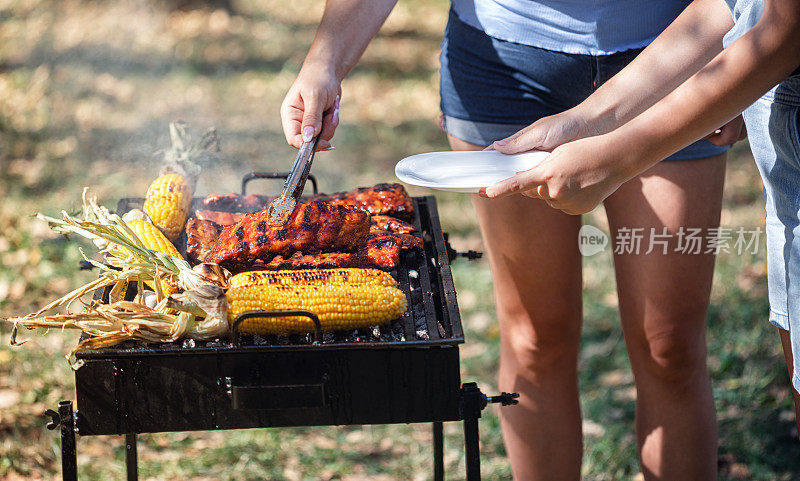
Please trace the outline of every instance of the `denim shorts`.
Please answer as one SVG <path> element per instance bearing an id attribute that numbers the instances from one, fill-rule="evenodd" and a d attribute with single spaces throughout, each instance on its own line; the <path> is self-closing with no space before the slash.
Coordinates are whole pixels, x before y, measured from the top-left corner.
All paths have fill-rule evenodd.
<path id="1" fill-rule="evenodd" d="M 800 392 L 800 75 L 794 75 L 773 89 L 747 109 L 744 113 L 751 148 L 763 180 L 766 212 L 766 226 L 768 285 L 770 308 L 769 320 L 776 326 L 790 332 L 794 361 L 792 382 L 795 388 Z"/>
<path id="2" fill-rule="evenodd" d="M 462 21 L 451 10 L 441 50 L 440 91 L 444 126 L 447 133 L 464 141 L 483 146 L 509 136 L 540 118 L 558 113 L 576 106 L 607 80 L 614 76 L 639 54 L 640 48 L 609 55 L 595 56 L 563 53 L 496 39 Z M 712 157 L 726 152 L 728 147 L 717 146 L 706 140 L 701 140 L 670 156 L 667 160 L 688 160 Z"/>

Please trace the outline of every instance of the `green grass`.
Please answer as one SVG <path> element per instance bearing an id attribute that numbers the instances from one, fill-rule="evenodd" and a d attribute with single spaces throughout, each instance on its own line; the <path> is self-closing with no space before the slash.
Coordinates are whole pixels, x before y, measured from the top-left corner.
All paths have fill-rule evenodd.
<path id="1" fill-rule="evenodd" d="M 120 197 L 141 196 L 159 167 L 153 152 L 167 145 L 167 122 L 182 118 L 199 127 L 216 124 L 222 137 L 223 162 L 206 171 L 197 190 L 201 193 L 236 191 L 241 174 L 251 170 L 285 170 L 294 155 L 280 132 L 278 107 L 301 62 L 323 2 L 262 0 L 241 5 L 237 16 L 205 10 L 169 12 L 162 3 L 0 0 L 0 241 L 0 317 L 23 313 L 92 277 L 76 270 L 79 246 L 52 234 L 30 215 L 76 209 L 83 186 L 90 186 L 106 205 L 113 206 Z M 776 332 L 768 323 L 763 244 L 759 255 L 721 255 L 718 261 L 708 320 L 709 357 L 720 431 L 720 479 L 795 480 L 800 472 L 800 445 L 795 439 L 788 380 Z M 313 168 L 326 192 L 393 179 L 393 163 L 409 154 L 447 148 L 438 124 L 437 50 L 448 7 L 445 0 L 402 2 L 343 88 L 342 123 L 335 139 L 336 151 L 320 155 Z M 164 480 L 430 479 L 432 434 L 428 425 L 392 425 L 388 426 L 309 428 L 142 435 L 140 446 L 141 479 Z M 634 480 L 639 473 L 632 427 L 634 408 L 630 370 L 619 324 L 610 255 L 606 252 L 585 260 L 584 326 L 580 370 L 582 410 L 588 422 L 583 473 L 587 480 Z M 58 437 L 45 429 L 41 412 L 74 395 L 73 375 L 63 357 L 77 341 L 74 333 L 35 334 L 26 346 L 11 348 L 4 328 L 0 348 L 0 479 L 59 479 Z M 499 346 L 488 268 L 485 262 L 460 261 L 453 266 L 468 343 L 462 347 L 462 378 L 494 393 Z M 763 224 L 760 183 L 746 147 L 740 144 L 730 156 L 722 224 L 752 228 Z M 123 479 L 124 451 L 120 437 L 79 438 L 79 469 L 82 480 Z M 439 194 L 439 211 L 456 249 L 482 249 L 475 218 L 466 195 Z M 481 420 L 482 470 L 485 479 L 510 479 L 495 406 L 489 407 Z M 445 425 L 447 478 L 464 479 L 463 437 L 459 424 Z M 587 217 L 594 225 L 603 226 L 602 210 Z"/>

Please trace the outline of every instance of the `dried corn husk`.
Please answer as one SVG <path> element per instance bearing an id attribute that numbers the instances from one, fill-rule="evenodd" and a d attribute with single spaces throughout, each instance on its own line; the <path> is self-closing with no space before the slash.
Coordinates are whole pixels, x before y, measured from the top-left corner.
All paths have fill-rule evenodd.
<path id="1" fill-rule="evenodd" d="M 171 342 L 186 338 L 201 340 L 213 339 L 228 334 L 227 307 L 224 292 L 220 287 L 209 285 L 164 299 L 154 308 L 136 302 L 119 301 L 108 304 L 94 302 L 86 305 L 82 312 L 70 314 L 42 315 L 33 314 L 24 317 L 8 319 L 14 324 L 11 343 L 16 345 L 24 343 L 16 340 L 19 326 L 29 329 L 43 328 L 78 329 L 92 337 L 81 342 L 66 357 L 74 369 L 80 366 L 73 361 L 76 351 L 83 349 L 95 349 L 113 346 L 128 340 L 140 340 L 150 342 Z"/>
<path id="2" fill-rule="evenodd" d="M 84 190 L 83 213 L 79 219 L 63 211 L 61 219 L 38 215 L 56 231 L 66 235 L 77 234 L 90 240 L 99 247 L 104 257 L 104 263 L 89 258 L 80 250 L 85 260 L 101 270 L 100 277 L 51 302 L 32 314 L 6 320 L 15 326 L 11 344 L 19 344 L 16 339 L 18 327 L 78 329 L 93 337 L 78 344 L 76 350 L 111 346 L 130 339 L 136 339 L 154 342 L 171 342 L 182 338 L 209 339 L 224 335 L 228 332 L 227 307 L 224 296 L 231 273 L 215 264 L 201 264 L 192 268 L 185 260 L 172 258 L 164 254 L 145 248 L 142 242 L 120 217 L 101 206 Z M 109 303 L 84 303 L 83 311 L 76 313 L 47 315 L 53 309 L 66 308 L 86 294 L 110 286 Z M 151 281 L 162 278 L 178 286 L 184 291 L 165 298 L 159 287 L 160 283 Z M 130 282 L 138 286 L 138 295 L 134 302 L 123 301 Z M 155 293 L 145 295 L 144 281 L 150 281 L 155 288 Z M 73 358 L 74 350 L 67 358 Z"/>

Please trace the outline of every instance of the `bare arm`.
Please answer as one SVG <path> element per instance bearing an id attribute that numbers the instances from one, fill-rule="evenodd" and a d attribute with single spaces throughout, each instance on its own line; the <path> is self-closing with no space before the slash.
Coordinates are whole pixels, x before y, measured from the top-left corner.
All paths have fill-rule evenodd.
<path id="1" fill-rule="evenodd" d="M 706 135 L 738 114 L 800 65 L 800 0 L 767 0 L 762 18 L 748 33 L 735 42 L 677 88 L 651 107 L 614 131 L 564 144 L 558 148 L 540 165 L 486 189 L 486 196 L 496 197 L 518 192 L 546 199 L 551 205 L 570 213 L 581 213 L 590 210 L 626 181 L 677 150 Z M 654 44 L 656 51 L 671 48 L 663 43 Z M 703 11 L 697 11 L 698 19 L 705 15 Z"/>
<path id="2" fill-rule="evenodd" d="M 598 128 L 598 133 L 606 133 L 624 124 L 656 103 L 698 71 L 722 51 L 722 40 L 725 33 L 733 27 L 733 20 L 725 3 L 720 0 L 695 0 L 643 52 L 618 74 L 607 82 L 576 108 L 585 112 Z"/>
<path id="3" fill-rule="evenodd" d="M 762 18 L 751 30 L 662 100 L 637 117 L 610 134 L 608 140 L 612 142 L 623 141 L 629 143 L 643 158 L 632 162 L 629 166 L 631 177 L 668 155 L 711 132 L 718 126 L 732 119 L 774 86 L 787 77 L 800 65 L 800 0 L 767 0 Z"/>
<path id="4" fill-rule="evenodd" d="M 344 79 L 358 61 L 369 43 L 379 30 L 395 5 L 397 0 L 373 0 L 366 2 L 362 0 L 328 0 L 319 26 L 304 64 L 314 64 L 323 67 L 327 72 L 332 74 L 340 81 Z"/>
<path id="5" fill-rule="evenodd" d="M 287 142 L 298 148 L 301 144 L 305 133 L 307 137 L 320 133 L 322 137 L 319 148 L 324 149 L 331 146 L 329 142 L 338 124 L 338 99 L 341 92 L 341 82 L 357 63 L 370 41 L 377 33 L 396 3 L 396 0 L 328 0 L 317 32 L 298 76 L 285 98 L 281 107 L 281 117 Z"/>

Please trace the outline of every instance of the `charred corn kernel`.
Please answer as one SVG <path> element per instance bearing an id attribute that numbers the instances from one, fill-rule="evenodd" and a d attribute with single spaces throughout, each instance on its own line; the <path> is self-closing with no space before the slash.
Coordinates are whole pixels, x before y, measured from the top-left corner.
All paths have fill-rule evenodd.
<path id="1" fill-rule="evenodd" d="M 125 222 L 148 249 L 162 253 L 174 258 L 182 259 L 181 255 L 174 245 L 166 238 L 158 228 L 148 221 L 142 220 L 132 220 Z M 179 291 L 176 287 L 162 280 L 160 286 L 165 296 L 168 296 Z M 149 286 L 153 287 L 152 283 L 146 282 Z"/>
<path id="2" fill-rule="evenodd" d="M 321 278 L 298 281 L 292 284 L 282 282 L 243 285 L 237 280 L 237 287 L 231 287 L 227 292 L 229 323 L 246 310 L 297 309 L 310 311 L 318 316 L 323 331 L 354 329 L 384 324 L 399 317 L 406 311 L 407 303 L 404 293 L 394 285 L 382 285 L 378 283 L 356 283 Z M 243 321 L 239 326 L 240 332 L 256 334 L 280 334 L 313 332 L 315 326 L 310 318 L 299 316 L 288 316 L 277 318 L 254 318 Z M 266 272 L 280 279 L 282 274 Z"/>
<path id="3" fill-rule="evenodd" d="M 376 269 L 354 268 L 336 268 L 330 269 L 281 270 L 277 271 L 248 271 L 234 275 L 229 282 L 231 288 L 264 285 L 283 285 L 292 286 L 304 283 L 337 283 L 359 285 L 397 286 L 397 282 L 389 273 Z"/>
<path id="4" fill-rule="evenodd" d="M 167 173 L 156 178 L 150 185 L 146 194 L 143 209 L 153 222 L 164 234 L 169 240 L 174 242 L 179 236 L 186 222 L 192 202 L 193 188 L 191 184 L 184 176 L 174 173 Z"/>

